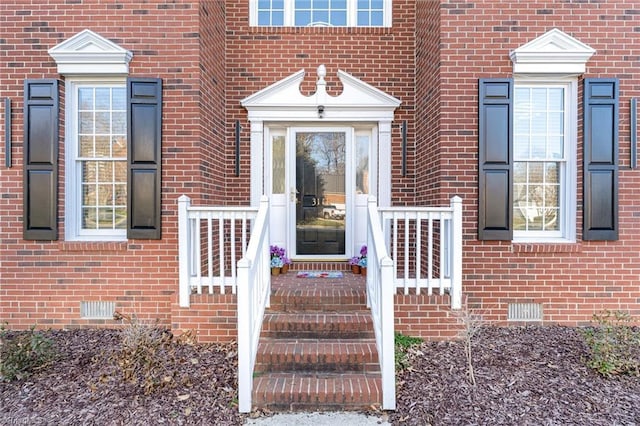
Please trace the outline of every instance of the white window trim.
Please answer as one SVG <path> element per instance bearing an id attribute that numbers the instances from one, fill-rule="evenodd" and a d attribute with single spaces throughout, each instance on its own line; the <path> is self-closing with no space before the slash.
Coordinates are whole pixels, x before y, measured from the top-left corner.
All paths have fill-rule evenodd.
<path id="1" fill-rule="evenodd" d="M 94 77 L 67 78 L 65 85 L 65 91 L 67 95 L 65 111 L 65 240 L 70 241 L 127 241 L 126 229 L 100 230 L 81 230 L 81 221 L 82 190 L 80 181 L 81 171 L 77 161 L 78 155 L 77 120 L 77 88 L 84 85 L 101 86 L 126 85 L 126 77 L 102 77 L 98 79 Z"/>
<path id="2" fill-rule="evenodd" d="M 283 27 L 294 27 L 295 12 L 294 3 L 295 0 L 284 0 L 284 24 L 281 26 L 274 26 L 278 28 Z M 388 28 L 392 26 L 392 0 L 384 0 L 383 5 L 383 26 L 375 26 L 359 27 L 362 28 Z M 357 2 L 354 0 L 347 0 L 347 23 L 346 27 L 358 27 L 357 22 Z M 253 27 L 258 27 L 258 0 L 250 0 L 249 21 L 249 25 Z M 313 25 L 316 26 L 326 26 L 324 25 Z"/>
<path id="3" fill-rule="evenodd" d="M 561 236 L 548 236 L 544 232 L 528 231 L 513 231 L 513 241 L 519 243 L 572 243 L 576 241 L 577 189 L 577 129 L 578 119 L 577 115 L 578 107 L 578 82 L 577 77 L 555 78 L 536 77 L 519 78 L 515 76 L 514 81 L 514 87 L 525 84 L 545 87 L 553 85 L 565 87 L 565 141 L 564 145 L 565 151 L 565 181 L 562 187 L 562 194 L 560 202 L 561 208 Z"/>

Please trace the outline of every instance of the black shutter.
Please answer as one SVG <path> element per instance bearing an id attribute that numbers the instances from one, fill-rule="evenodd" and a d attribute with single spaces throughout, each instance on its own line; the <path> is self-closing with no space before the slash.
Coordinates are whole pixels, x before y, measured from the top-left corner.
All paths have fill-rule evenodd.
<path id="1" fill-rule="evenodd" d="M 513 235 L 512 222 L 513 176 L 513 153 L 512 148 L 513 134 L 513 79 L 479 79 L 479 187 L 478 238 L 482 240 L 511 240 Z"/>
<path id="2" fill-rule="evenodd" d="M 618 126 L 619 114 L 618 97 L 619 87 L 617 79 L 601 79 L 592 78 L 584 80 L 584 179 L 583 240 L 618 240 Z"/>
<path id="3" fill-rule="evenodd" d="M 150 78 L 128 78 L 127 83 L 128 117 L 128 222 L 127 237 L 141 239 L 161 239 L 161 129 L 162 107 L 162 79 Z"/>
<path id="4" fill-rule="evenodd" d="M 23 239 L 28 240 L 57 240 L 57 204 L 58 194 L 57 187 L 58 165 L 58 114 L 59 110 L 58 91 L 58 81 L 54 79 L 40 79 L 36 80 L 25 80 L 24 87 L 24 166 Z"/>

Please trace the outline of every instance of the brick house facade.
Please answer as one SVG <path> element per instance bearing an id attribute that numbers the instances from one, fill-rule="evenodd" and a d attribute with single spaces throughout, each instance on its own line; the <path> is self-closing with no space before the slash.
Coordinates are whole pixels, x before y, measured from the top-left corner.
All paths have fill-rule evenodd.
<path id="1" fill-rule="evenodd" d="M 114 326 L 114 320 L 81 318 L 80 304 L 86 301 L 113 301 L 116 308 L 179 329 L 197 328 L 201 340 L 222 341 L 235 339 L 235 295 L 205 295 L 186 310 L 178 306 L 177 198 L 186 193 L 197 204 L 236 205 L 249 204 L 251 181 L 250 125 L 242 100 L 302 69 L 307 71 L 299 90 L 307 96 L 315 91 L 315 68 L 325 64 L 328 95 L 340 95 L 339 69 L 402 102 L 394 112 L 390 141 L 390 204 L 395 205 L 443 205 L 455 194 L 464 200 L 463 290 L 471 307 L 481 309 L 488 319 L 506 323 L 509 304 L 534 304 L 542 308 L 542 321 L 574 325 L 588 321 L 592 314 L 606 308 L 640 314 L 640 230 L 635 225 L 640 203 L 635 196 L 636 174 L 630 101 L 640 95 L 640 46 L 635 40 L 640 28 L 640 6 L 633 1 L 567 2 L 437 1 L 393 0 L 391 27 L 262 27 L 249 25 L 249 1 L 183 1 L 119 2 L 46 0 L 36 5 L 10 2 L 0 5 L 0 98 L 10 102 L 10 121 L 4 109 L 0 128 L 11 125 L 10 152 L 3 141 L 0 155 L 11 162 L 0 167 L 0 319 L 13 328 Z M 78 76 L 61 74 L 49 50 L 87 29 L 132 53 L 127 77 L 162 79 L 160 222 L 161 238 L 125 238 L 99 241 L 70 238 L 66 219 L 69 213 L 66 113 L 70 97 L 66 83 Z M 479 230 L 482 190 L 479 180 L 479 79 L 497 79 L 517 84 L 525 75 L 515 75 L 510 53 L 555 28 L 595 50 L 582 73 L 572 73 L 577 98 L 571 100 L 576 134 L 566 140 L 574 149 L 565 162 L 574 195 L 565 194 L 564 234 L 554 240 L 513 236 L 513 210 L 508 206 L 508 239 L 485 237 Z M 583 239 L 585 187 L 584 81 L 591 78 L 615 79 L 617 110 L 615 158 L 617 200 L 613 196 L 616 238 Z M 25 239 L 25 170 L 25 82 L 45 79 L 58 81 L 58 135 L 54 151 L 56 197 L 53 239 Z M 399 330 L 426 337 L 447 338 L 456 330 L 441 296 L 396 296 L 396 324 Z M 239 161 L 236 165 L 235 122 L 241 124 Z M 403 158 L 401 123 L 407 122 L 407 150 Z"/>

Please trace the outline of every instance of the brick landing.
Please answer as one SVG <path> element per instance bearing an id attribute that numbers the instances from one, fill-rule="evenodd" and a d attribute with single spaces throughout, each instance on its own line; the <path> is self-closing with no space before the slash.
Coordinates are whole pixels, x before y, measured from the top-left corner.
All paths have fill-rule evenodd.
<path id="1" fill-rule="evenodd" d="M 381 397 L 380 373 L 371 317 L 366 307 L 365 284 L 364 278 L 346 271 L 341 279 L 321 279 L 297 278 L 295 271 L 272 278 L 271 308 L 266 312 L 256 363 L 253 396 L 254 406 L 279 411 L 301 410 L 357 410 L 380 404 Z"/>

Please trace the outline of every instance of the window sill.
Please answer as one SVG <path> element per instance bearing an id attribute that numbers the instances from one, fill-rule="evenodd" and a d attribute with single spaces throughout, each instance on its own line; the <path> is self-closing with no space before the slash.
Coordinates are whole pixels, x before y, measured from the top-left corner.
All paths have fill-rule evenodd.
<path id="1" fill-rule="evenodd" d="M 128 247 L 128 241 L 108 241 L 110 242 L 102 241 L 66 241 L 61 243 L 60 247 L 62 251 L 73 252 L 125 252 Z"/>
<path id="2" fill-rule="evenodd" d="M 512 242 L 512 252 L 517 253 L 578 253 L 582 252 L 582 245 L 575 242 L 550 242 L 546 243 L 540 242 Z"/>

